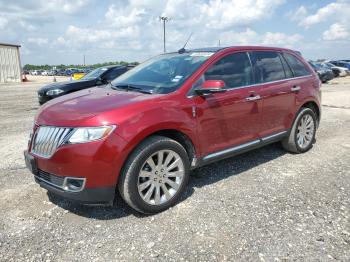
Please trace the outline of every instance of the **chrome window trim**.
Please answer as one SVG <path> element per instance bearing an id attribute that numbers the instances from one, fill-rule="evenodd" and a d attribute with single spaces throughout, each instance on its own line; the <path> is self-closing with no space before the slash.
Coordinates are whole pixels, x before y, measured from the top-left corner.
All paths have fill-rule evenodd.
<path id="1" fill-rule="evenodd" d="M 260 83 L 249 85 L 238 87 L 226 88 L 227 91 L 238 90 L 245 88 L 253 87 L 258 86 L 256 87 L 263 85 L 269 84 L 273 84 L 286 81 L 295 80 L 299 79 L 308 78 L 313 76 L 312 74 L 308 74 L 308 75 L 296 77 L 289 78 L 273 81 L 266 82 L 262 83 Z M 192 95 L 187 95 L 187 98 L 192 98 L 199 95 L 194 94 Z M 193 84 L 192 87 L 189 93 L 192 91 L 193 87 Z"/>

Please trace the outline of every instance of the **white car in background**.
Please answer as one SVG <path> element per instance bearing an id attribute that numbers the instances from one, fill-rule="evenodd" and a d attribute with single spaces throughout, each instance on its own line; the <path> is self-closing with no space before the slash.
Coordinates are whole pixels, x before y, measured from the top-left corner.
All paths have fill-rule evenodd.
<path id="1" fill-rule="evenodd" d="M 41 72 L 41 75 L 46 76 L 50 75 L 49 74 L 49 71 L 45 70 Z"/>
<path id="2" fill-rule="evenodd" d="M 336 71 L 338 72 L 338 76 L 343 77 L 348 76 L 346 75 L 350 75 L 350 70 L 348 68 L 336 66 L 329 62 L 325 62 L 324 65 L 326 65 L 328 67 L 332 69 L 332 71 Z"/>

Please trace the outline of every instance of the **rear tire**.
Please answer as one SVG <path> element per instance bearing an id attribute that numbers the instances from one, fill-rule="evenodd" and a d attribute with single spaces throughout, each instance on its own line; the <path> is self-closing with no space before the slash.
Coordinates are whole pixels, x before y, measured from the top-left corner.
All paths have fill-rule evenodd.
<path id="1" fill-rule="evenodd" d="M 288 137 L 282 140 L 282 145 L 284 149 L 290 152 L 295 153 L 302 153 L 306 152 L 311 149 L 315 140 L 316 131 L 317 123 L 317 118 L 315 112 L 309 108 L 302 108 L 298 113 Z"/>
<path id="2" fill-rule="evenodd" d="M 190 162 L 186 151 L 182 145 L 176 141 L 166 137 L 160 136 L 152 136 L 143 141 L 134 151 L 127 160 L 120 176 L 118 186 L 121 197 L 134 209 L 142 213 L 151 214 L 161 212 L 176 204 L 185 190 L 188 181 Z"/>

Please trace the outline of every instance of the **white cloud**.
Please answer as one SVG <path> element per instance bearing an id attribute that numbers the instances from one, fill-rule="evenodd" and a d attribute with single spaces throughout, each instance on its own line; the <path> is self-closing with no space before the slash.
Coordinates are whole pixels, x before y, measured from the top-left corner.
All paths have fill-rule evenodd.
<path id="1" fill-rule="evenodd" d="M 72 25 L 68 27 L 66 34 L 56 41 L 57 44 L 62 44 L 78 46 L 86 46 L 90 43 L 96 43 L 105 48 L 121 48 L 126 45 L 135 49 L 139 48 L 141 42 L 145 50 L 154 53 L 158 53 L 162 48 L 162 28 L 158 18 L 161 15 L 170 17 L 171 21 L 167 23 L 168 50 L 172 50 L 180 48 L 191 32 L 195 33 L 188 46 L 199 45 L 212 45 L 217 43 L 221 34 L 235 27 L 239 29 L 270 16 L 276 8 L 282 4 L 285 0 L 248 0 L 244 1 L 236 0 L 212 0 L 208 2 L 201 0 L 173 0 L 161 1 L 149 0 L 145 1 L 137 0 L 131 0 L 124 4 L 114 4 L 110 6 L 105 14 L 104 19 L 93 27 L 85 28 Z M 245 34 L 248 43 L 249 35 L 254 33 L 248 30 Z M 244 42 L 243 38 L 240 42 Z"/>
<path id="2" fill-rule="evenodd" d="M 350 23 L 350 2 L 347 0 L 339 0 L 337 1 L 329 4 L 319 9 L 313 14 L 304 17 L 304 18 L 300 19 L 299 25 L 306 27 L 304 28 L 308 28 L 311 26 L 318 24 L 322 22 L 326 22 L 332 20 L 338 21 L 342 21 L 348 23 Z M 306 8 L 303 12 L 306 14 Z"/>
<path id="3" fill-rule="evenodd" d="M 142 19 L 146 12 L 145 9 L 141 8 L 133 8 L 129 11 L 122 8 L 118 8 L 114 5 L 111 5 L 108 9 L 107 13 L 105 15 L 107 22 L 111 23 L 111 26 L 115 26 L 119 27 L 128 26 L 132 25 L 137 24 L 142 21 Z"/>
<path id="4" fill-rule="evenodd" d="M 278 32 L 268 32 L 261 34 L 259 34 L 250 28 L 248 28 L 244 31 L 240 32 L 225 32 L 220 35 L 220 40 L 223 46 L 242 45 L 258 45 L 271 46 L 300 49 L 303 38 L 300 34 L 293 34 L 289 35 L 284 33 Z"/>
<path id="5" fill-rule="evenodd" d="M 48 38 L 43 38 L 37 37 L 39 38 L 31 37 L 27 39 L 28 44 L 29 43 L 32 43 L 36 44 L 40 46 L 47 44 L 48 44 Z"/>
<path id="6" fill-rule="evenodd" d="M 291 21 L 295 21 L 299 22 L 305 18 L 307 16 L 308 12 L 305 6 L 300 6 L 297 10 L 293 10 L 289 12 L 288 12 L 287 16 L 289 17 Z"/>
<path id="7" fill-rule="evenodd" d="M 330 28 L 323 33 L 323 39 L 328 41 L 339 40 L 347 39 L 350 35 L 348 28 L 344 25 L 337 23 L 330 25 Z"/>
<path id="8" fill-rule="evenodd" d="M 294 34 L 290 35 L 283 33 L 276 32 L 278 33 L 276 33 L 268 32 L 264 34 L 262 43 L 265 45 L 281 46 L 285 47 L 292 48 L 302 40 L 304 38 L 299 34 Z"/>
<path id="9" fill-rule="evenodd" d="M 238 0 L 223 1 L 219 0 L 211 0 L 200 8 L 202 19 L 206 21 L 206 25 L 210 28 L 222 29 L 237 26 L 250 24 L 254 22 L 270 16 L 276 8 L 284 2 L 283 0 L 267 0 L 263 1 L 247 0 L 244 1 Z"/>
<path id="10" fill-rule="evenodd" d="M 49 12 L 58 12 L 62 11 L 64 13 L 69 14 L 73 14 L 79 11 L 82 7 L 86 6 L 89 2 L 89 0 L 77 0 L 73 1 L 67 0 L 52 0 L 48 1 L 44 0 L 39 1 L 40 2 L 45 10 Z"/>

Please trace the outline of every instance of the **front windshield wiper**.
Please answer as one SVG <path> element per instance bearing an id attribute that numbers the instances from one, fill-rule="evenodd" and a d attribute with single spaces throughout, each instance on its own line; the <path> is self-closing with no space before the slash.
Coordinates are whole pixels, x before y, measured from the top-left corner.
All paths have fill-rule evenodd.
<path id="1" fill-rule="evenodd" d="M 134 86 L 127 84 L 117 84 L 115 85 L 111 84 L 111 88 L 115 90 L 117 89 L 129 91 L 134 91 L 147 94 L 154 94 L 151 91 L 142 89 L 142 88 Z"/>

